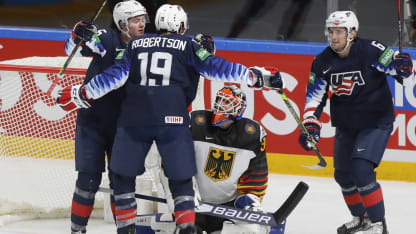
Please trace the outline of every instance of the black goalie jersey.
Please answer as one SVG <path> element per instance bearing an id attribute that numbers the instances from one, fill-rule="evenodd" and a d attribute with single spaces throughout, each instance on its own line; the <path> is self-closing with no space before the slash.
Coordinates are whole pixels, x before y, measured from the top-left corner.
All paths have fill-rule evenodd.
<path id="1" fill-rule="evenodd" d="M 197 173 L 196 177 L 198 184 L 202 200 L 208 202 L 219 204 L 225 203 L 234 200 L 238 195 L 250 193 L 263 198 L 267 186 L 268 174 L 267 160 L 265 149 L 266 133 L 259 123 L 246 118 L 237 121 L 229 128 L 225 130 L 211 125 L 212 111 L 200 110 L 191 113 L 191 128 L 195 146 L 197 169 Z"/>

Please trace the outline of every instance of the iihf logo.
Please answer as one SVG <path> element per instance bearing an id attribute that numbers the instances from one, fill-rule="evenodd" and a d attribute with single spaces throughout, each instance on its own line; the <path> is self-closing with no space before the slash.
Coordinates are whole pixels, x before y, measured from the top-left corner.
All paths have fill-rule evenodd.
<path id="1" fill-rule="evenodd" d="M 336 73 L 331 74 L 331 86 L 334 93 L 334 94 L 339 96 L 342 95 L 351 95 L 352 92 L 356 84 L 357 85 L 365 85 L 365 82 L 362 76 L 361 71 L 350 71 L 352 72 Z"/>

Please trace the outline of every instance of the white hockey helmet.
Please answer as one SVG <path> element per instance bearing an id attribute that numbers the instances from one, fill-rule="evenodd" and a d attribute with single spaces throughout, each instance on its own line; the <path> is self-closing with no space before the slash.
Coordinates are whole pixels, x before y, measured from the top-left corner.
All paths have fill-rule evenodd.
<path id="1" fill-rule="evenodd" d="M 150 22 L 146 9 L 144 8 L 142 4 L 134 0 L 125 0 L 127 1 L 123 1 L 116 4 L 113 11 L 113 18 L 114 22 L 119 30 L 123 32 L 122 28 L 120 27 L 119 22 L 121 21 L 123 24 L 127 29 L 128 31 L 128 20 L 133 17 L 143 15 L 145 16 L 146 23 Z"/>
<path id="2" fill-rule="evenodd" d="M 331 45 L 329 37 L 329 34 L 328 29 L 332 27 L 345 28 L 347 29 L 347 43 L 343 51 L 337 53 L 339 53 L 343 52 L 346 48 L 347 48 L 349 44 L 355 38 L 350 38 L 350 37 L 352 30 L 355 30 L 357 33 L 359 28 L 359 23 L 357 18 L 354 12 L 350 11 L 336 11 L 332 13 L 331 13 L 326 20 L 325 33 L 328 39 L 330 45 Z"/>
<path id="3" fill-rule="evenodd" d="M 180 34 L 183 34 L 189 29 L 188 18 L 186 13 L 180 5 L 163 4 L 158 10 L 157 10 L 155 18 L 155 26 L 158 31 L 163 30 Z M 181 29 L 181 24 L 183 27 L 184 31 L 182 32 L 178 31 Z"/>

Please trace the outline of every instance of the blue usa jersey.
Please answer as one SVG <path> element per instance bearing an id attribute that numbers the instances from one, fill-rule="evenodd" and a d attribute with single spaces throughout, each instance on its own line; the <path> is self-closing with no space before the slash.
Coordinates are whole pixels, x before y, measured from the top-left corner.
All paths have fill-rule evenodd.
<path id="1" fill-rule="evenodd" d="M 386 75 L 396 76 L 397 74 L 392 64 L 392 60 L 394 51 L 380 42 L 357 38 L 355 42 L 351 47 L 349 55 L 345 58 L 341 58 L 328 47 L 320 54 L 313 61 L 307 89 L 305 110 L 303 118 L 313 117 L 320 118 L 322 112 L 328 97 L 328 93 L 332 93 L 330 101 L 330 112 L 332 125 L 337 127 L 358 128 L 374 127 L 382 124 L 394 122 L 394 113 L 392 97 L 387 81 Z"/>
<path id="2" fill-rule="evenodd" d="M 249 70 L 243 65 L 229 62 L 219 57 L 213 56 L 187 36 L 175 34 L 167 35 L 148 35 L 135 38 L 129 44 L 122 60 L 102 73 L 96 76 L 85 86 L 87 98 L 94 99 L 100 98 L 110 91 L 124 86 L 126 93 L 122 106 L 122 110 L 119 121 L 119 126 L 139 126 L 189 124 L 189 114 L 187 108 L 196 95 L 196 89 L 200 75 L 210 79 L 226 82 L 245 82 L 252 86 Z"/>
<path id="3" fill-rule="evenodd" d="M 114 64 L 116 60 L 120 60 L 127 45 L 121 40 L 119 31 L 117 29 L 109 28 L 100 30 L 94 35 L 93 39 L 85 43 L 85 44 L 80 51 L 81 56 L 93 56 L 92 60 L 88 68 L 84 82 L 84 84 L 88 83 L 94 76 L 102 72 L 107 68 Z M 113 92 L 112 92 L 101 99 L 92 101 L 92 107 L 88 109 L 79 109 L 77 116 L 77 122 L 80 124 L 85 124 L 90 126 L 115 127 L 120 109 L 121 101 L 123 94 L 123 90 L 118 90 Z M 66 53 L 70 54 L 75 45 L 71 37 L 67 41 L 65 47 Z"/>

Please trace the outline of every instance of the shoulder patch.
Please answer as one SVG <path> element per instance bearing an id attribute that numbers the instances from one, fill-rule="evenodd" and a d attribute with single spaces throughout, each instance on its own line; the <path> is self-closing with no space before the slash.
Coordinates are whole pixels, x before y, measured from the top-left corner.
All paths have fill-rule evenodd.
<path id="1" fill-rule="evenodd" d="M 251 135 L 256 133 L 256 129 L 255 126 L 249 123 L 247 124 L 246 124 L 245 128 L 244 128 L 247 133 Z"/>
<path id="2" fill-rule="evenodd" d="M 314 72 L 310 72 L 309 81 L 309 83 L 313 85 L 315 83 L 315 79 L 316 75 Z"/>
<path id="3" fill-rule="evenodd" d="M 116 55 L 115 59 L 118 60 L 122 59 L 123 55 L 124 55 L 125 49 L 116 49 L 118 52 L 117 57 Z"/>
<path id="4" fill-rule="evenodd" d="M 198 57 L 203 61 L 211 55 L 211 53 L 209 53 L 206 49 L 202 48 L 201 48 L 197 51 L 196 52 L 197 57 Z"/>
<path id="5" fill-rule="evenodd" d="M 194 119 L 195 124 L 198 125 L 205 125 L 207 121 L 206 122 L 206 117 L 202 114 L 197 114 Z"/>
<path id="6" fill-rule="evenodd" d="M 386 67 L 389 66 L 392 61 L 394 53 L 394 50 L 393 50 L 389 48 L 387 48 L 379 58 L 378 60 L 382 65 Z"/>

